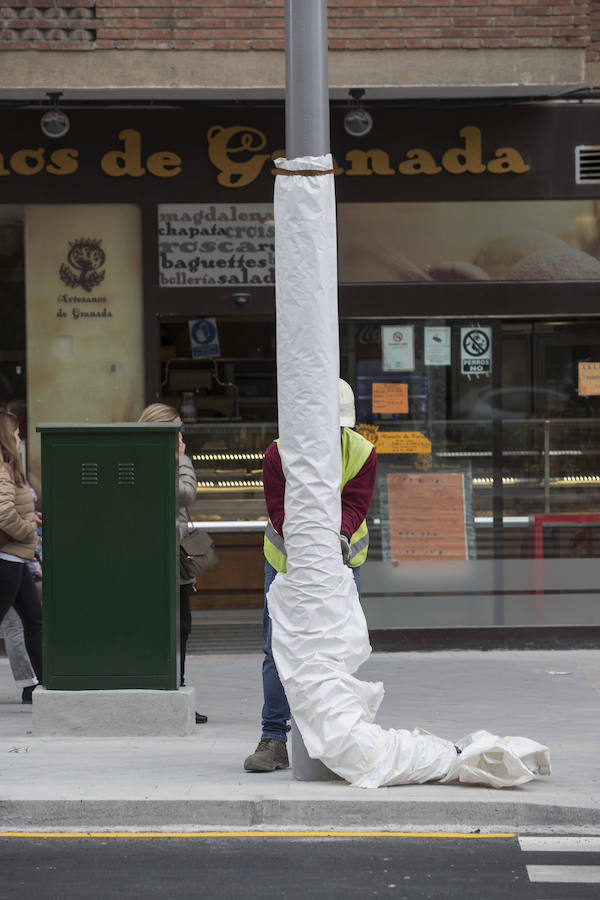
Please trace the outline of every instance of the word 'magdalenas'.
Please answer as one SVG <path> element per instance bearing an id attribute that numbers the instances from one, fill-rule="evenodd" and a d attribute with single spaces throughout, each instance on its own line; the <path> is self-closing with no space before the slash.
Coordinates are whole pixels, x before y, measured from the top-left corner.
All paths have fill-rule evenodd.
<path id="1" fill-rule="evenodd" d="M 257 285 L 274 283 L 274 226 L 272 204 L 256 204 L 239 206 L 231 204 L 177 204 L 159 206 L 159 256 L 160 286 L 184 287 L 191 285 Z"/>

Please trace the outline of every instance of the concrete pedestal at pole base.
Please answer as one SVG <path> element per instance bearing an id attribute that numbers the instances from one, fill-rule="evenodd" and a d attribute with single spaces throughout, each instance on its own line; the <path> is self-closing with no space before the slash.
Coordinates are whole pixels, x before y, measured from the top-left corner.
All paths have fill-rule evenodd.
<path id="1" fill-rule="evenodd" d="M 127 736 L 184 736 L 192 734 L 195 728 L 195 689 L 191 687 L 181 688 L 175 691 L 127 689 L 121 690 L 50 691 L 40 686 L 34 691 L 32 733 L 37 736 L 122 737 Z"/>
<path id="2" fill-rule="evenodd" d="M 291 724 L 292 758 L 292 768 L 295 779 L 299 781 L 324 781 L 343 780 L 337 774 L 333 772 L 318 759 L 312 759 L 308 754 L 301 735 L 297 726 L 292 717 Z"/>

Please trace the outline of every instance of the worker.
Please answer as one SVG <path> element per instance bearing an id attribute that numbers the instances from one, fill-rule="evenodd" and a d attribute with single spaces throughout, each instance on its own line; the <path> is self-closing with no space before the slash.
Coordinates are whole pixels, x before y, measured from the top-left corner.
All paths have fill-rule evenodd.
<path id="1" fill-rule="evenodd" d="M 289 730 L 290 708 L 278 674 L 271 647 L 272 622 L 269 615 L 267 597 L 269 589 L 278 573 L 286 571 L 286 555 L 283 535 L 285 480 L 277 440 L 266 449 L 263 465 L 263 481 L 266 504 L 269 517 L 264 539 L 265 570 L 263 624 L 263 648 L 264 654 L 262 672 L 264 703 L 262 711 L 262 734 L 256 750 L 244 761 L 244 770 L 251 772 L 268 772 L 287 768 L 289 764 L 286 743 Z M 360 567 L 367 557 L 368 547 L 368 533 L 366 518 L 376 482 L 377 460 L 375 448 L 370 442 L 353 430 L 355 423 L 355 410 L 354 395 L 350 385 L 340 379 L 338 392 L 341 436 L 341 505 L 340 546 L 343 562 L 351 568 L 360 598 Z"/>

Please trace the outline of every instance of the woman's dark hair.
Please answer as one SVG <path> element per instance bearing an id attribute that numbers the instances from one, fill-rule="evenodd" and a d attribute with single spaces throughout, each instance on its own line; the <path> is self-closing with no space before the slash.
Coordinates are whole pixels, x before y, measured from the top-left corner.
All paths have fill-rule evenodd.
<path id="1" fill-rule="evenodd" d="M 0 414 L 0 459 L 6 464 L 10 471 L 15 484 L 21 486 L 25 484 L 26 480 L 18 450 L 15 434 L 19 426 L 18 418 L 12 413 L 1 409 Z"/>

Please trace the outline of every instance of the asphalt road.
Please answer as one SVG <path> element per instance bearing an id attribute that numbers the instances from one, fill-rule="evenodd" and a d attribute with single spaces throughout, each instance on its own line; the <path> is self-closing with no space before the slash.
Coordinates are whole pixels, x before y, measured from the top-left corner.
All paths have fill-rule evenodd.
<path id="1" fill-rule="evenodd" d="M 155 836 L 103 834 L 95 836 L 7 836 L 0 833 L 0 899 L 5 900 L 86 900 L 90 898 L 211 898 L 245 900 L 280 898 L 291 900 L 385 897 L 400 900 L 508 900 L 597 900 L 600 895 L 600 838 L 552 838 L 553 846 L 538 846 L 531 837 L 503 836 L 318 836 L 223 836 L 190 834 L 186 836 Z"/>

